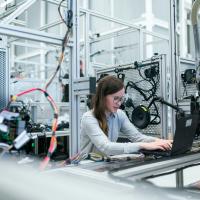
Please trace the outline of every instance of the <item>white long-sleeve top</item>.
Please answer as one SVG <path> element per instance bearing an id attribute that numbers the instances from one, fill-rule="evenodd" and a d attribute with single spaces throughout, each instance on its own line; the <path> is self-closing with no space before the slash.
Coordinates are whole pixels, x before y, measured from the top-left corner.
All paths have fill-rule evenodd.
<path id="1" fill-rule="evenodd" d="M 92 111 L 87 111 L 89 112 L 84 113 L 81 121 L 81 136 L 80 140 L 81 146 L 81 151 L 85 153 L 96 152 L 100 152 L 106 155 L 115 155 L 127 153 L 133 153 L 138 152 L 140 148 L 139 143 L 142 142 L 151 142 L 155 140 L 155 137 L 146 136 L 138 131 L 135 127 L 129 120 L 125 113 L 122 110 L 118 109 L 116 113 L 112 113 L 107 117 L 108 129 L 108 135 L 107 137 L 100 127 L 98 121 L 94 116 Z M 132 141 L 128 143 L 116 143 L 118 137 L 120 132 L 125 136 Z"/>

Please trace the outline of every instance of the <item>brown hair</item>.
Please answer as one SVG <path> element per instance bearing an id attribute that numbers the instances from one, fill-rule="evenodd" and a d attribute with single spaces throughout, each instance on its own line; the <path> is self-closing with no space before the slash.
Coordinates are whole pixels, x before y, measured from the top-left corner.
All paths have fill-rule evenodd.
<path id="1" fill-rule="evenodd" d="M 107 76 L 103 78 L 98 82 L 97 90 L 96 88 L 96 93 L 93 99 L 93 103 L 94 115 L 97 119 L 101 128 L 106 135 L 108 134 L 108 127 L 105 113 L 106 109 L 105 102 L 105 97 L 110 94 L 113 94 L 119 91 L 124 88 L 124 85 L 122 81 L 114 76 Z"/>

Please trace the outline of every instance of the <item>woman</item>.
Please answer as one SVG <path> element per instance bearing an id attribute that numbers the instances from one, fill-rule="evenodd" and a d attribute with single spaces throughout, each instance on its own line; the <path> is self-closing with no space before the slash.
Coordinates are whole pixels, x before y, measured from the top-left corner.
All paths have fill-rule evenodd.
<path id="1" fill-rule="evenodd" d="M 171 145 L 172 141 L 168 140 L 159 139 L 154 137 L 146 136 L 140 133 L 129 120 L 125 113 L 121 110 L 119 108 L 124 99 L 124 95 L 125 91 L 124 86 L 121 80 L 113 76 L 106 76 L 99 81 L 93 103 L 93 109 L 83 114 L 81 125 L 81 151 L 85 153 L 95 152 L 99 152 L 108 155 L 114 155 L 128 153 L 136 153 L 141 149 L 152 150 L 156 149 L 167 150 L 171 149 Z M 122 133 L 134 143 L 115 143 L 118 137 L 120 131 Z"/>

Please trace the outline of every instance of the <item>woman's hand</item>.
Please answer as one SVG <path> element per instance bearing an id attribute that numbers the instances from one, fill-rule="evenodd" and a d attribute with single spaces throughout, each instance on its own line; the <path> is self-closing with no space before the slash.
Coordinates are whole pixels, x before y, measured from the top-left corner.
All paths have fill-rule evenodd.
<path id="1" fill-rule="evenodd" d="M 157 139 L 153 142 L 145 143 L 141 143 L 140 146 L 141 149 L 151 150 L 155 150 L 159 149 L 165 151 L 165 150 L 169 150 L 171 149 L 173 140 L 172 140 Z"/>

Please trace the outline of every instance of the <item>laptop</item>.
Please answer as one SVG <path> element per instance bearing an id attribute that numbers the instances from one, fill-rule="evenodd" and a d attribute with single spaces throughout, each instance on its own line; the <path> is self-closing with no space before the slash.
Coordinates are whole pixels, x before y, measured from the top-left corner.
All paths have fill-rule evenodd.
<path id="1" fill-rule="evenodd" d="M 183 116 L 177 116 L 176 119 L 176 129 L 171 150 L 167 151 L 157 150 L 140 150 L 140 152 L 145 154 L 146 155 L 153 155 L 156 157 L 161 156 L 165 157 L 174 156 L 178 155 L 183 154 L 190 150 L 192 146 L 195 135 L 196 130 L 198 123 L 199 116 L 197 115 L 185 115 Z"/>

